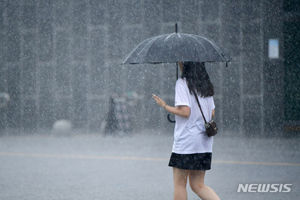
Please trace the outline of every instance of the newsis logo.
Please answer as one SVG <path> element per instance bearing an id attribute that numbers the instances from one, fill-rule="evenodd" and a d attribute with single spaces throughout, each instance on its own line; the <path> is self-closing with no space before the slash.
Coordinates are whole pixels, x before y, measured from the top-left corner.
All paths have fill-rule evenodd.
<path id="1" fill-rule="evenodd" d="M 271 184 L 239 184 L 237 190 L 237 192 L 245 192 L 243 193 L 250 192 L 264 193 L 269 192 L 273 193 L 276 192 L 285 192 L 283 193 L 291 192 L 292 184 L 278 184 L 275 183 Z"/>

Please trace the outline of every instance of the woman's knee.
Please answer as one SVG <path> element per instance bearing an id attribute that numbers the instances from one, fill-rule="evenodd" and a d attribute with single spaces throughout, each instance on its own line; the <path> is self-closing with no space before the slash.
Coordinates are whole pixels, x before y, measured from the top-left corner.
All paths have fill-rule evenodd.
<path id="1" fill-rule="evenodd" d="M 189 183 L 191 188 L 194 192 L 199 190 L 205 187 L 204 180 L 205 171 L 200 171 L 196 170 L 198 171 L 190 171 L 189 176 Z"/>
<path id="2" fill-rule="evenodd" d="M 191 182 L 190 180 L 190 186 L 193 192 L 197 193 L 198 192 L 204 188 L 205 186 L 205 184 L 203 183 Z"/>

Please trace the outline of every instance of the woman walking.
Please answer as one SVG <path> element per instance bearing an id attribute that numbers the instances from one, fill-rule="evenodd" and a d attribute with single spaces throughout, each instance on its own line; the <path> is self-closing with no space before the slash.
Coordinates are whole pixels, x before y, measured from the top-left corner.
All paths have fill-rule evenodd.
<path id="1" fill-rule="evenodd" d="M 199 196 L 203 200 L 220 200 L 217 194 L 208 186 L 204 184 L 205 170 L 211 170 L 212 147 L 213 145 L 213 137 L 208 137 L 205 131 L 204 120 L 202 116 L 198 105 L 192 90 L 196 92 L 206 120 L 209 121 L 214 117 L 215 110 L 215 106 L 213 97 L 214 93 L 214 89 L 207 72 L 206 72 L 204 63 L 194 62 L 179 62 L 181 73 L 181 77 L 176 81 L 175 92 L 175 107 L 167 105 L 164 100 L 153 94 L 153 97 L 157 104 L 159 105 L 169 112 L 175 114 L 174 142 L 173 143 L 172 152 L 168 166 L 173 167 L 174 195 L 174 200 L 187 200 L 187 193 L 186 186 L 188 177 L 189 179 L 189 184 L 193 192 Z"/>

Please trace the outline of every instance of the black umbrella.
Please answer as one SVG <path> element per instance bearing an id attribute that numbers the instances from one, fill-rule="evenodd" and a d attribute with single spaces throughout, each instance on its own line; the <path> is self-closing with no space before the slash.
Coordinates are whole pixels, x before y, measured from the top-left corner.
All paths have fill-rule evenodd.
<path id="1" fill-rule="evenodd" d="M 226 56 L 220 48 L 212 41 L 205 37 L 198 35 L 183 33 L 177 33 L 177 24 L 175 24 L 175 33 L 164 34 L 149 38 L 145 40 L 138 44 L 136 48 L 131 51 L 122 64 L 144 64 L 149 63 L 149 64 L 172 63 L 176 63 L 176 77 L 178 80 L 178 65 L 177 67 L 179 61 L 206 62 L 226 62 L 226 68 L 229 61 L 230 63 L 230 58 Z M 169 117 L 170 116 L 168 113 L 168 120 L 171 121 Z"/>
<path id="2" fill-rule="evenodd" d="M 183 33 L 177 33 L 177 27 L 176 32 L 167 34 L 160 35 L 153 37 L 147 39 L 138 44 L 136 48 L 130 52 L 126 59 L 123 62 L 123 64 L 139 64 L 148 63 L 152 64 L 167 63 L 175 63 L 179 61 L 207 62 L 229 62 L 230 60 L 214 42 L 202 36 L 198 35 Z"/>

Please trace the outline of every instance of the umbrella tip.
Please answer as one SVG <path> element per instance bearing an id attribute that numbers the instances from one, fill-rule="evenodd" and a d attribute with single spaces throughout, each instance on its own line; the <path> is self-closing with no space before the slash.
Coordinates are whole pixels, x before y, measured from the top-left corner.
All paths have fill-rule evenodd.
<path id="1" fill-rule="evenodd" d="M 179 32 L 178 31 L 178 27 L 176 22 L 175 24 L 175 33 Z"/>

